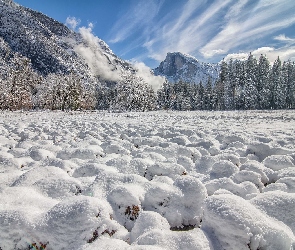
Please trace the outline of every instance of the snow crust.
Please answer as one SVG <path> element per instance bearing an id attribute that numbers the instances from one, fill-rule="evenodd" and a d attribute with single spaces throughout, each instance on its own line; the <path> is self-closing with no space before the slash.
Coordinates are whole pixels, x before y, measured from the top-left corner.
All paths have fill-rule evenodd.
<path id="1" fill-rule="evenodd" d="M 69 249 L 225 249 L 295 249 L 295 244 L 295 140 L 295 115 L 293 111 L 194 112 L 107 113 L 103 112 L 44 112 L 0 112 L 0 249 L 35 249 L 43 247 L 50 250 Z"/>

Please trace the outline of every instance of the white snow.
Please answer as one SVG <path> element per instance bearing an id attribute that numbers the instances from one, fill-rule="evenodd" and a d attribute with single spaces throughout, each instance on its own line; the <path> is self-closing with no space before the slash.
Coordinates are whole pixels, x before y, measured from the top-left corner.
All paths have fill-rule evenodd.
<path id="1" fill-rule="evenodd" d="M 90 250 L 95 249 L 225 249 L 295 249 L 295 144 L 295 111 L 282 111 L 186 112 L 110 113 L 104 112 L 0 112 L 0 249 L 36 249 L 42 246 L 49 250 L 74 249 Z"/>

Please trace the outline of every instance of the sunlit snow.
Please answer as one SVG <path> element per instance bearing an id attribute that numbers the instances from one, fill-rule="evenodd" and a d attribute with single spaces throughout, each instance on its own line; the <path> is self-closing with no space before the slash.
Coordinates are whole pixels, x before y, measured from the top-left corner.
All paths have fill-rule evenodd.
<path id="1" fill-rule="evenodd" d="M 276 249 L 295 249 L 295 111 L 278 111 L 194 112 L 176 112 L 166 111 L 139 113 L 76 112 L 0 112 L 0 250 L 18 249 L 88 249 L 228 249 L 238 250 Z"/>

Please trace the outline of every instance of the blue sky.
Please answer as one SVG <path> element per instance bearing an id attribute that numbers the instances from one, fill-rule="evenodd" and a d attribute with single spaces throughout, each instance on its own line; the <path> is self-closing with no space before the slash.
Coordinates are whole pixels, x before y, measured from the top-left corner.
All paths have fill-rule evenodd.
<path id="1" fill-rule="evenodd" d="M 117 55 L 126 60 L 143 62 L 150 67 L 154 68 L 164 59 L 167 52 L 173 52 L 177 51 L 191 55 L 204 62 L 218 62 L 224 58 L 244 58 L 251 50 L 257 57 L 261 54 L 266 54 L 272 62 L 279 55 L 284 60 L 290 59 L 295 61 L 295 0 L 289 0 L 89 0 L 85 1 L 79 0 L 14 0 L 19 4 L 39 11 L 61 22 L 66 23 L 77 31 L 83 26 L 87 27 L 90 23 L 94 24 L 92 30 L 95 35 L 104 40 Z"/>

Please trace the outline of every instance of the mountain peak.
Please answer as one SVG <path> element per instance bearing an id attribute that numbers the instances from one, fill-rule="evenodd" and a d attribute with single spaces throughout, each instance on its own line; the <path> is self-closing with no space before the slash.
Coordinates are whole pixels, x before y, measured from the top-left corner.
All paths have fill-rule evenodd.
<path id="1" fill-rule="evenodd" d="M 169 57 L 180 57 L 184 58 L 188 60 L 192 60 L 197 61 L 199 60 L 194 57 L 188 54 L 187 54 L 180 52 L 168 52 L 166 56 L 166 58 Z"/>
<path id="2" fill-rule="evenodd" d="M 199 62 L 196 58 L 190 55 L 179 52 L 168 52 L 164 61 L 161 62 L 159 66 L 154 71 L 155 75 L 159 75 L 164 76 L 171 82 L 185 81 L 186 82 L 193 83 L 206 82 L 210 76 L 214 80 L 218 78 L 219 66 L 216 64 L 212 64 Z"/>

